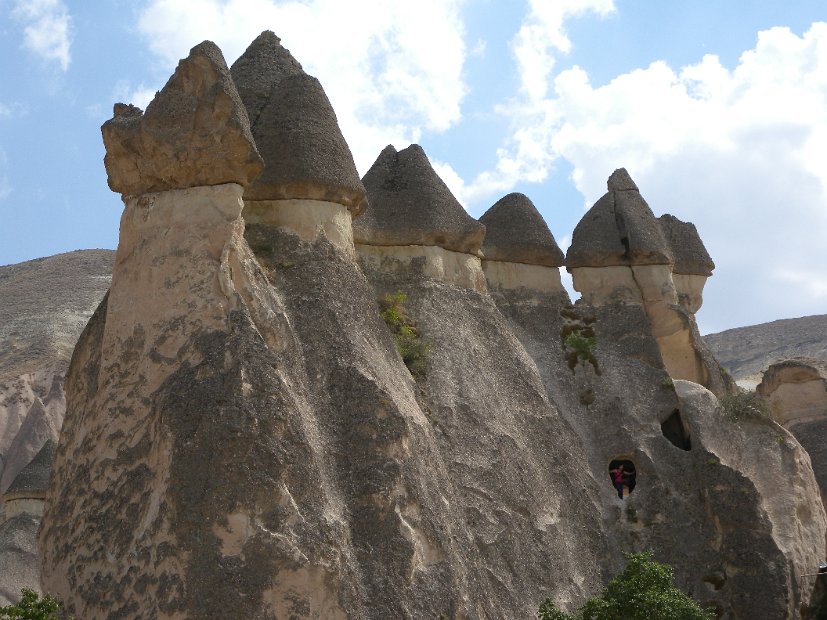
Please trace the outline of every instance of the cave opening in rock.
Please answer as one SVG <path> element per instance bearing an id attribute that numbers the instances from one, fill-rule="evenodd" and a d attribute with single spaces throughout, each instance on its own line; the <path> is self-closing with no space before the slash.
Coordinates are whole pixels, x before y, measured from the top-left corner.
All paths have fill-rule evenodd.
<path id="1" fill-rule="evenodd" d="M 675 446 L 685 451 L 691 450 L 691 439 L 684 426 L 678 409 L 675 409 L 669 417 L 661 423 L 661 429 L 664 436 Z"/>
<path id="2" fill-rule="evenodd" d="M 626 459 L 613 459 L 609 464 L 609 477 L 620 499 L 623 499 L 634 491 L 636 484 L 636 469 L 633 461 Z"/>

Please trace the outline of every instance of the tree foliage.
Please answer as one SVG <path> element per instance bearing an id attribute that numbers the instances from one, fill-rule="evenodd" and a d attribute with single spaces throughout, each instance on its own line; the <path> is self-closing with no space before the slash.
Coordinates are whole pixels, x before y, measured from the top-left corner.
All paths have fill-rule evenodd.
<path id="1" fill-rule="evenodd" d="M 15 605 L 8 606 L 0 608 L 0 620 L 59 620 L 61 617 L 60 613 L 61 603 L 51 596 L 47 594 L 41 599 L 35 591 L 27 588 L 22 588 L 22 600 Z"/>
<path id="2" fill-rule="evenodd" d="M 692 599 L 674 586 L 672 568 L 654 561 L 650 552 L 626 554 L 627 565 L 619 575 L 612 579 L 601 595 L 590 599 L 576 614 L 568 614 L 558 609 L 549 598 L 541 604 L 537 615 L 540 620 L 711 620 L 712 614 L 704 610 Z"/>

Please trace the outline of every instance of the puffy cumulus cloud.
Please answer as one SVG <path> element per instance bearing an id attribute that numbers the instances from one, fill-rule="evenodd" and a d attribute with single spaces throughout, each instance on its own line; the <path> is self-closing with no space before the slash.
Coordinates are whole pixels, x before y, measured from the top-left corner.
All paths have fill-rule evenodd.
<path id="1" fill-rule="evenodd" d="M 219 44 L 231 64 L 263 29 L 272 29 L 307 71 L 320 79 L 337 113 L 340 125 L 351 147 L 359 170 L 365 172 L 385 145 L 392 143 L 401 148 L 419 139 L 423 131 L 442 132 L 461 120 L 460 106 L 467 89 L 462 76 L 467 52 L 460 12 L 463 0 L 422 0 L 402 3 L 379 0 L 284 0 L 206 0 L 195 5 L 187 0 L 152 0 L 141 10 L 137 27 L 147 39 L 150 49 L 171 67 L 197 42 L 207 38 Z"/>
<path id="2" fill-rule="evenodd" d="M 24 47 L 47 61 L 55 61 L 64 72 L 68 69 L 71 59 L 72 21 L 66 5 L 60 0 L 16 0 L 12 9 L 12 16 L 24 27 Z"/>
<path id="3" fill-rule="evenodd" d="M 112 99 L 119 102 L 123 102 L 132 104 L 144 110 L 156 95 L 156 88 L 147 87 L 142 83 L 137 86 L 133 86 L 128 80 L 121 80 L 115 84 L 112 94 Z"/>
<path id="4" fill-rule="evenodd" d="M 666 211 L 695 222 L 719 269 L 708 285 L 705 305 L 699 317 L 703 329 L 714 330 L 789 316 L 824 312 L 827 280 L 821 269 L 827 261 L 827 161 L 827 23 L 815 23 L 800 37 L 784 27 L 759 32 L 755 48 L 743 53 L 734 69 L 726 68 L 714 54 L 703 57 L 697 64 L 676 69 L 661 61 L 616 77 L 609 84 L 593 86 L 586 71 L 575 66 L 554 76 L 545 95 L 527 92 L 502 108 L 516 124 L 509 142 L 500 150 L 497 165 L 462 187 L 466 197 L 506 191 L 518 181 L 542 180 L 559 157 L 573 165 L 572 179 L 590 206 L 606 189 L 606 177 L 620 165 L 629 170 L 657 215 Z M 565 51 L 567 39 L 547 49 Z"/>

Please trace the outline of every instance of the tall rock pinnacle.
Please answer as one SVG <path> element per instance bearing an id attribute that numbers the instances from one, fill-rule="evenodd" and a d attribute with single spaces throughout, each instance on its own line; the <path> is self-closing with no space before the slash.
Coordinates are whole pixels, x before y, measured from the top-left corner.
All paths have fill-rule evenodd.
<path id="1" fill-rule="evenodd" d="M 391 144 L 383 150 L 363 179 L 371 206 L 362 218 L 354 222 L 354 238 L 357 243 L 368 245 L 413 245 L 440 246 L 446 249 L 471 254 L 479 253 L 485 230 L 484 226 L 469 216 L 434 170 L 421 146 L 414 144 L 398 152 Z"/>
<path id="2" fill-rule="evenodd" d="M 253 140 L 246 111 L 237 92 L 220 49 L 209 40 L 193 47 L 188 57 L 180 61 L 176 71 L 143 113 L 137 107 L 116 104 L 114 117 L 101 126 L 106 153 L 104 161 L 110 188 L 125 195 L 132 195 L 176 189 L 234 183 L 245 185 L 261 172 L 263 165 Z"/>
<path id="3" fill-rule="evenodd" d="M 704 245 L 694 225 L 690 222 L 684 222 L 672 215 L 666 214 L 658 218 L 662 231 L 669 245 L 674 258 L 673 272 L 677 274 L 711 276 L 715 266 Z"/>
<path id="4" fill-rule="evenodd" d="M 253 136 L 265 162 L 263 174 L 245 190 L 244 199 L 250 201 L 304 199 L 334 202 L 346 206 L 355 217 L 366 207 L 365 191 L 355 166 L 351 152 L 341 132 L 336 115 L 319 81 L 305 73 L 272 32 L 264 31 L 234 64 L 231 71 L 253 123 Z"/>

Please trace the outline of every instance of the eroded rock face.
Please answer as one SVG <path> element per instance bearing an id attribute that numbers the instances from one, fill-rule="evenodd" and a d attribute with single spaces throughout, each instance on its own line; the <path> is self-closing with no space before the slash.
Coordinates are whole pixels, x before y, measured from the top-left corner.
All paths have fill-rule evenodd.
<path id="1" fill-rule="evenodd" d="M 486 260 L 520 263 L 550 267 L 561 267 L 564 263 L 564 256 L 547 225 L 529 198 L 523 194 L 511 193 L 498 200 L 479 220 L 487 227 L 482 249 Z"/>
<path id="2" fill-rule="evenodd" d="M 827 499 L 827 443 L 824 439 L 827 428 L 827 364 L 819 360 L 804 358 L 797 358 L 772 364 L 764 373 L 761 383 L 757 386 L 757 392 L 770 400 L 772 417 L 791 432 L 808 452 L 823 498 Z"/>
<path id="3" fill-rule="evenodd" d="M 139 195 L 144 193 L 228 183 L 247 184 L 261 172 L 263 165 L 252 137 L 247 114 L 234 85 L 222 53 L 214 43 L 206 41 L 191 49 L 189 57 L 180 61 L 175 73 L 148 106 L 145 113 L 133 106 L 115 105 L 114 117 L 102 125 L 103 140 L 106 147 L 105 163 L 110 190 L 127 195 Z"/>
<path id="4" fill-rule="evenodd" d="M 486 227 L 469 216 L 431 166 L 423 150 L 419 145 L 414 144 L 398 152 L 391 144 L 383 150 L 363 179 L 371 206 L 354 224 L 354 238 L 357 244 L 387 246 L 438 246 L 451 251 L 479 255 Z"/>

